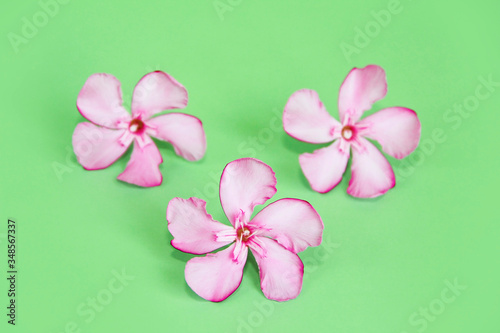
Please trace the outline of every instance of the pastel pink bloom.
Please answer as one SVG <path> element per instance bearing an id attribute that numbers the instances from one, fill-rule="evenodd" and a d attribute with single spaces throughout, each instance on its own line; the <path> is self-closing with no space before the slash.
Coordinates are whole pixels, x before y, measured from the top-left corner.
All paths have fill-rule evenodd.
<path id="1" fill-rule="evenodd" d="M 72 140 L 74 151 L 80 164 L 87 170 L 96 170 L 106 168 L 115 162 L 133 142 L 134 146 L 130 160 L 125 169 L 117 178 L 125 182 L 146 187 L 159 186 L 162 182 L 162 176 L 159 170 L 159 165 L 163 161 L 159 151 L 151 136 L 172 144 L 176 153 L 191 162 L 202 158 L 206 150 L 206 140 L 201 121 L 196 117 L 181 113 L 171 113 L 154 116 L 159 112 L 170 109 L 183 108 L 187 105 L 188 97 L 186 89 L 171 76 L 161 71 L 155 71 L 144 76 L 138 83 L 133 92 L 131 108 L 132 115 L 126 111 L 122 104 L 122 94 L 120 82 L 111 74 L 92 74 L 85 83 L 77 98 L 77 109 L 89 122 L 79 123 L 75 129 Z"/>
<path id="2" fill-rule="evenodd" d="M 363 68 L 355 68 L 350 71 L 340 88 L 338 103 L 340 123 L 329 114 L 315 91 L 304 89 L 293 93 L 285 107 L 283 115 L 284 130 L 291 136 L 301 141 L 318 144 L 332 142 L 329 146 L 319 149 L 313 152 L 300 155 L 299 162 L 303 172 L 313 190 L 322 193 L 331 191 L 341 180 L 352 151 L 351 176 L 346 193 L 356 197 L 367 198 L 377 197 L 395 186 L 395 177 L 392 167 L 384 156 L 367 138 L 379 141 L 384 152 L 398 159 L 402 159 L 411 153 L 419 145 L 421 126 L 415 111 L 402 107 L 392 107 L 381 110 L 361 120 L 363 112 L 369 110 L 375 102 L 385 97 L 387 91 L 386 74 L 380 66 L 370 65 Z"/>
<path id="3" fill-rule="evenodd" d="M 285 301 L 297 297 L 301 290 L 303 274 L 303 264 L 297 253 L 303 251 L 309 246 L 318 246 L 322 241 L 323 224 L 319 215 L 309 203 L 303 200 L 286 198 L 274 202 L 263 209 L 255 216 L 251 218 L 255 205 L 263 204 L 276 193 L 276 179 L 273 170 L 263 162 L 249 157 L 230 162 L 224 169 L 220 183 L 220 199 L 223 210 L 231 223 L 231 227 L 214 220 L 206 211 L 206 201 L 196 198 L 185 199 L 175 198 L 170 201 L 167 210 L 168 229 L 174 237 L 171 243 L 176 249 L 193 254 L 205 254 L 230 244 L 226 249 L 189 260 L 186 266 L 185 273 L 186 282 L 199 296 L 214 302 L 222 301 L 232 294 L 238 287 L 242 279 L 243 268 L 247 259 L 248 249 L 253 253 L 259 267 L 262 292 L 270 300 Z"/>

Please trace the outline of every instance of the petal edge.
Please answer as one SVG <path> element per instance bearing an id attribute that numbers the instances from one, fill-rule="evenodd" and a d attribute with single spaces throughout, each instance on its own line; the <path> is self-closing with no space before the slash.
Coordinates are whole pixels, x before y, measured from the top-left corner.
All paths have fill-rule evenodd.
<path id="1" fill-rule="evenodd" d="M 75 154 L 79 163 L 87 170 L 97 170 L 107 168 L 123 155 L 129 146 L 122 145 L 119 139 L 126 130 L 116 130 L 98 126 L 88 122 L 82 122 L 77 125 L 72 136 L 72 143 Z"/>
<path id="2" fill-rule="evenodd" d="M 259 237 L 264 244 L 266 249 L 266 256 L 261 256 L 258 252 L 251 250 L 257 262 L 259 269 L 259 274 L 261 281 L 261 288 L 266 298 L 278 301 L 285 301 L 293 299 L 299 295 L 302 288 L 304 269 L 303 264 L 298 255 L 287 250 L 275 241 L 265 237 Z"/>
<path id="3" fill-rule="evenodd" d="M 255 206 L 263 204 L 275 194 L 277 190 L 275 186 L 277 182 L 274 172 L 271 167 L 259 160 L 252 158 L 243 158 L 231 162 L 226 165 L 222 174 L 220 184 L 220 200 L 224 211 L 230 222 L 235 226 L 238 219 L 242 219 L 246 222 L 248 222 Z"/>
<path id="4" fill-rule="evenodd" d="M 384 98 L 387 92 L 386 72 L 379 66 L 375 65 L 369 65 L 363 68 L 353 68 L 349 73 L 340 87 L 338 105 L 340 120 L 343 124 L 347 115 L 350 120 L 356 122 L 362 116 L 363 112 L 369 110 L 375 102 Z"/>
<path id="5" fill-rule="evenodd" d="M 117 129 L 120 123 L 130 120 L 131 116 L 122 105 L 122 95 L 121 84 L 119 80 L 111 74 L 101 73 L 97 73 L 92 75 L 87 79 L 79 93 L 77 100 L 77 108 L 81 115 L 94 124 L 103 126 L 108 128 Z"/>
<path id="6" fill-rule="evenodd" d="M 357 148 L 353 147 L 353 155 L 351 167 L 351 178 L 347 189 L 347 193 L 355 197 L 364 198 L 373 198 L 382 195 L 395 186 L 396 182 L 394 173 L 390 164 L 384 156 L 374 145 L 364 138 L 358 138 L 362 146 Z"/>
<path id="7" fill-rule="evenodd" d="M 134 117 L 141 117 L 142 120 L 146 120 L 156 113 L 166 110 L 186 107 L 188 100 L 188 94 L 184 86 L 167 73 L 160 71 L 154 71 L 143 76 L 134 89 L 131 109 Z"/>
<path id="8" fill-rule="evenodd" d="M 362 135 L 379 142 L 382 146 L 384 152 L 398 159 L 401 159 L 407 156 L 416 149 L 420 141 L 421 129 L 421 125 L 416 112 L 410 109 L 402 107 L 391 107 L 379 111 L 361 120 L 359 124 L 367 128 L 363 130 Z"/>
<path id="9" fill-rule="evenodd" d="M 289 251 L 296 253 L 303 251 L 309 246 L 317 246 L 321 244 L 324 225 L 318 213 L 308 201 L 298 199 L 286 198 L 275 201 L 263 209 L 254 217 L 250 223 L 257 226 L 262 230 L 261 235 L 274 239 Z"/>
<path id="10" fill-rule="evenodd" d="M 206 151 L 206 137 L 201 120 L 194 116 L 181 113 L 170 113 L 151 118 L 147 121 L 148 125 L 154 126 L 155 128 L 153 137 L 169 142 L 174 148 L 176 154 L 190 161 L 196 161 L 201 159 L 204 155 Z"/>
<path id="11" fill-rule="evenodd" d="M 142 147 L 134 139 L 134 147 L 129 161 L 125 169 L 116 179 L 132 184 L 144 187 L 152 187 L 161 185 L 163 177 L 159 170 L 159 166 L 163 161 L 160 153 L 156 145 L 152 142 Z"/>
<path id="12" fill-rule="evenodd" d="M 349 150 L 341 151 L 340 148 L 341 139 L 338 139 L 329 146 L 315 150 L 313 153 L 304 153 L 299 156 L 299 163 L 306 178 L 314 191 L 321 193 L 327 193 L 337 186 L 341 181 L 346 168 L 349 157 Z"/>
<path id="13" fill-rule="evenodd" d="M 217 241 L 216 233 L 225 230 L 231 230 L 232 228 L 213 219 L 211 215 L 206 212 L 206 203 L 204 200 L 197 198 L 184 199 L 175 197 L 168 204 L 166 216 L 168 223 L 168 229 L 174 238 L 171 242 L 172 246 L 181 251 L 194 254 L 205 254 L 231 243 L 232 241 L 223 242 Z"/>
<path id="14" fill-rule="evenodd" d="M 236 261 L 232 259 L 234 248 L 234 244 L 225 249 L 216 253 L 210 253 L 203 257 L 196 257 L 189 260 L 186 265 L 185 270 L 185 278 L 187 283 L 194 292 L 204 299 L 214 302 L 221 302 L 231 295 L 237 289 L 241 283 L 243 274 L 243 269 L 247 258 L 248 248 L 244 247 L 240 257 L 241 261 Z"/>
<path id="15" fill-rule="evenodd" d="M 327 112 L 316 91 L 307 89 L 302 89 L 292 94 L 285 107 L 283 114 L 283 126 L 286 133 L 294 138 L 305 142 L 314 143 L 325 143 L 333 141 L 337 137 L 341 129 L 341 124 Z"/>

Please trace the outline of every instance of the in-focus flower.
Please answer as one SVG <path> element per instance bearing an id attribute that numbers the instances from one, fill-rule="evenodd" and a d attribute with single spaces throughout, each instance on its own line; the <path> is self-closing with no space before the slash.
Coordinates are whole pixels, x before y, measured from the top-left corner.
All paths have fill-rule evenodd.
<path id="1" fill-rule="evenodd" d="M 243 268 L 247 259 L 248 249 L 253 253 L 259 267 L 262 292 L 270 300 L 285 301 L 297 297 L 302 287 L 303 264 L 297 253 L 303 251 L 309 246 L 318 246 L 322 241 L 323 224 L 319 215 L 307 201 L 287 198 L 275 201 L 260 211 L 255 217 L 251 218 L 255 205 L 263 204 L 276 193 L 276 179 L 273 170 L 263 162 L 250 158 L 244 158 L 228 163 L 222 174 L 220 184 L 220 199 L 223 210 L 231 223 L 231 227 L 214 220 L 206 211 L 206 201 L 196 198 L 184 199 L 175 197 L 170 201 L 167 210 L 168 229 L 174 237 L 171 243 L 173 247 L 184 252 L 195 254 L 205 254 L 230 244 L 226 249 L 200 257 L 193 258 L 187 262 L 185 270 L 186 283 L 200 296 L 214 302 L 222 301 L 232 294 L 238 287 L 242 279 Z"/>
<path id="2" fill-rule="evenodd" d="M 186 89 L 171 76 L 161 71 L 155 71 L 144 76 L 138 83 L 133 92 L 131 108 L 132 115 L 126 111 L 122 104 L 122 94 L 120 82 L 113 75 L 101 73 L 91 75 L 85 83 L 77 98 L 77 109 L 90 122 L 82 122 L 76 126 L 72 139 L 74 151 L 80 164 L 87 170 L 96 170 L 106 168 L 112 164 L 125 152 L 133 141 L 134 145 L 131 157 L 125 169 L 117 178 L 122 181 L 145 187 L 158 186 L 163 182 L 159 167 L 163 160 L 158 149 L 151 136 L 171 143 L 176 153 L 191 162 L 202 158 L 206 149 L 206 140 L 201 121 L 196 117 L 181 113 L 171 113 L 154 116 L 165 110 L 183 108 L 187 105 L 188 97 Z"/>
<path id="3" fill-rule="evenodd" d="M 398 159 L 402 159 L 411 153 L 419 145 L 421 126 L 415 111 L 402 107 L 392 107 L 381 110 L 361 120 L 363 112 L 369 110 L 375 102 L 385 97 L 387 91 L 386 74 L 380 66 L 370 65 L 363 68 L 354 68 L 347 76 L 340 88 L 338 103 L 340 123 L 329 114 L 315 91 L 305 89 L 297 91 L 289 98 L 283 113 L 283 128 L 290 136 L 305 142 L 318 144 L 332 142 L 329 146 L 319 149 L 313 152 L 300 155 L 299 162 L 303 172 L 313 190 L 322 193 L 328 192 L 338 185 L 346 168 L 349 157 L 352 151 L 351 178 L 346 192 L 352 196 L 364 198 L 372 198 L 383 194 L 395 186 L 395 177 L 392 167 L 382 153 L 366 138 L 378 141 L 381 145 L 384 152 Z"/>

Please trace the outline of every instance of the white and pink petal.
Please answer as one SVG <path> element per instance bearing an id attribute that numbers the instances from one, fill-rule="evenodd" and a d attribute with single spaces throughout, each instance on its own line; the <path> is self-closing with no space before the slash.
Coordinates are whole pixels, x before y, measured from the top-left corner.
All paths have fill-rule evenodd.
<path id="1" fill-rule="evenodd" d="M 156 71 L 147 74 L 139 81 L 134 90 L 133 95 L 131 109 L 134 117 L 141 117 L 142 120 L 146 120 L 155 114 L 165 110 L 187 107 L 188 99 L 188 94 L 183 85 L 178 82 L 170 75 L 161 71 Z"/>
<path id="2" fill-rule="evenodd" d="M 353 146 L 352 152 L 351 177 L 347 190 L 347 193 L 355 197 L 366 198 L 372 198 L 382 195 L 395 186 L 395 176 L 392 167 L 383 155 L 374 145 L 364 138 L 358 138 L 359 145 Z"/>
<path id="3" fill-rule="evenodd" d="M 161 155 L 156 145 L 152 142 L 141 147 L 141 145 L 134 141 L 134 146 L 131 157 L 125 169 L 117 178 L 122 181 L 140 186 L 147 187 L 159 186 L 162 182 L 162 176 L 159 169 L 159 165 L 163 162 Z"/>
<path id="4" fill-rule="evenodd" d="M 204 156 L 206 149 L 206 138 L 202 123 L 198 118 L 190 115 L 179 113 L 171 113 L 151 118 L 147 121 L 147 125 L 152 128 L 153 135 L 157 138 L 168 142 L 172 144 L 176 153 L 181 156 L 190 161 L 195 161 L 200 159 Z"/>
<path id="5" fill-rule="evenodd" d="M 312 206 L 306 201 L 297 199 L 285 198 L 277 201 L 267 206 L 262 210 L 252 219 L 251 224 L 256 226 L 261 230 L 259 235 L 266 236 L 274 239 L 288 250 L 297 253 L 303 251 L 309 246 L 317 246 L 321 243 L 324 226 L 320 216 Z"/>
<path id="6" fill-rule="evenodd" d="M 222 174 L 220 184 L 220 198 L 221 204 L 226 215 L 233 226 L 237 226 L 239 221 L 245 222 L 249 221 L 254 208 L 257 205 L 263 204 L 276 193 L 276 179 L 275 174 L 270 166 L 256 159 L 250 158 L 243 158 L 231 162 L 227 164 Z"/>
<path id="7" fill-rule="evenodd" d="M 187 262 L 185 270 L 185 278 L 187 283 L 194 292 L 204 299 L 214 302 L 219 302 L 224 300 L 232 294 L 239 286 L 241 282 L 243 273 L 243 269 L 246 262 L 248 250 L 246 246 L 242 248 L 238 260 L 233 260 L 233 255 L 235 244 L 221 251 L 201 257 L 197 257 L 192 259 Z"/>
<path id="8" fill-rule="evenodd" d="M 206 201 L 196 198 L 184 199 L 175 197 L 168 204 L 166 217 L 168 222 L 168 229 L 174 238 L 171 242 L 172 246 L 181 251 L 196 254 L 204 254 L 212 251 L 231 243 L 237 237 L 223 241 L 218 240 L 217 234 L 226 231 L 230 231 L 235 229 L 214 220 L 206 211 Z"/>
<path id="9" fill-rule="evenodd" d="M 344 124 L 347 116 L 349 120 L 355 122 L 362 116 L 363 112 L 369 110 L 375 102 L 385 97 L 387 91 L 386 72 L 379 66 L 375 65 L 369 65 L 363 68 L 353 68 L 349 73 L 340 88 L 338 102 L 340 121 Z"/>
<path id="10" fill-rule="evenodd" d="M 417 115 L 413 110 L 402 107 L 391 107 L 379 111 L 363 119 L 358 123 L 363 129 L 361 134 L 380 143 L 384 152 L 396 158 L 401 159 L 405 157 L 415 150 L 419 143 L 421 131 L 421 125 Z"/>
<path id="11" fill-rule="evenodd" d="M 98 73 L 90 76 L 85 83 L 77 98 L 77 107 L 82 116 L 95 124 L 114 129 L 119 128 L 121 124 L 130 121 L 131 117 L 122 105 L 122 95 L 121 84 L 113 75 L 102 73 Z"/>
<path id="12" fill-rule="evenodd" d="M 316 91 L 306 89 L 302 89 L 292 94 L 285 107 L 283 114 L 283 122 L 284 130 L 291 136 L 299 140 L 311 143 L 325 143 L 333 141 L 339 135 L 341 128 L 341 124 L 329 114 L 320 99 Z"/>
<path id="13" fill-rule="evenodd" d="M 286 249 L 275 241 L 265 237 L 259 237 L 263 244 L 266 250 L 264 255 L 252 250 L 252 252 L 258 264 L 261 283 L 261 288 L 266 298 L 278 301 L 285 301 L 296 298 L 300 293 L 302 286 L 304 268 L 303 264 L 298 255 Z"/>
<path id="14" fill-rule="evenodd" d="M 312 153 L 305 153 L 299 156 L 299 163 L 304 174 L 310 184 L 312 189 L 320 193 L 324 193 L 328 192 L 338 185 L 341 180 L 346 168 L 349 157 L 349 146 L 345 149 L 341 149 L 341 138 L 329 146 L 316 150 Z"/>
<path id="15" fill-rule="evenodd" d="M 75 129 L 72 138 L 73 149 L 77 157 L 78 162 L 87 170 L 96 170 L 106 168 L 115 162 L 127 149 L 129 145 L 123 145 L 120 140 L 126 130 L 117 130 L 100 127 L 88 122 L 78 123 Z"/>

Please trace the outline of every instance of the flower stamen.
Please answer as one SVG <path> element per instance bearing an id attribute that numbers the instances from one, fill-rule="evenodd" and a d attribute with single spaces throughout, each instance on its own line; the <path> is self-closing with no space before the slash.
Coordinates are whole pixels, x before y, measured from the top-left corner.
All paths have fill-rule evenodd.
<path id="1" fill-rule="evenodd" d="M 253 235 L 250 230 L 246 227 L 242 227 L 237 230 L 237 238 L 242 242 L 246 243 Z"/>
<path id="2" fill-rule="evenodd" d="M 129 129 L 130 132 L 138 134 L 142 132 L 145 126 L 143 121 L 137 118 L 136 118 L 131 121 L 130 120 Z"/>
<path id="3" fill-rule="evenodd" d="M 342 137 L 346 140 L 350 140 L 353 138 L 355 131 L 354 127 L 349 125 L 347 125 L 342 128 L 341 133 Z"/>

